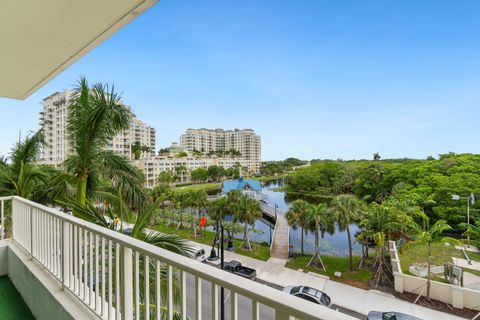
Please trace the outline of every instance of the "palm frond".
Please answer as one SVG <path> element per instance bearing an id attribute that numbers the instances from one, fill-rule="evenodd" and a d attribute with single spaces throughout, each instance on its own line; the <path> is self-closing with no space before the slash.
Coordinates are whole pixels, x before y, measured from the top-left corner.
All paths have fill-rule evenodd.
<path id="1" fill-rule="evenodd" d="M 175 234 L 169 234 L 152 231 L 144 234 L 140 238 L 141 240 L 156 246 L 173 252 L 184 256 L 188 256 L 194 252 L 193 248 L 188 242 L 188 241 L 182 238 Z"/>

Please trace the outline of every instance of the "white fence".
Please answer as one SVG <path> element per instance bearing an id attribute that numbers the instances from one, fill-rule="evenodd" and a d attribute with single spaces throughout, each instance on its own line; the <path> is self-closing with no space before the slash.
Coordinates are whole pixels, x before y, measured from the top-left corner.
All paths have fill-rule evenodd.
<path id="1" fill-rule="evenodd" d="M 447 303 L 456 308 L 462 309 L 465 308 L 476 310 L 480 310 L 480 291 L 477 291 L 451 284 L 442 283 L 435 281 L 431 281 L 431 298 L 440 301 Z M 397 249 L 394 241 L 389 241 L 389 247 L 393 272 L 394 276 L 394 284 L 396 292 L 408 292 L 416 294 L 422 294 L 422 296 L 426 296 L 426 287 L 427 279 L 419 277 L 403 274 Z"/>
<path id="2" fill-rule="evenodd" d="M 270 310 L 273 319 L 353 319 L 348 316 L 327 308 L 288 295 L 280 291 L 234 275 L 116 232 L 65 214 L 61 212 L 18 197 L 12 197 L 12 210 L 13 240 L 22 247 L 60 282 L 63 288 L 70 291 L 102 319 L 175 319 L 187 319 L 187 308 L 196 320 L 202 319 L 203 309 L 208 307 L 211 316 L 203 318 L 219 319 L 219 291 L 221 287 L 229 291 L 229 319 L 246 319 L 238 313 L 246 309 L 245 303 L 239 304 L 240 297 L 249 299 L 249 318 L 256 320 L 262 319 L 260 310 Z M 209 283 L 210 292 L 208 296 L 202 295 L 205 282 Z M 187 292 L 195 297 L 187 301 Z M 187 283 L 187 276 L 195 280 Z"/>

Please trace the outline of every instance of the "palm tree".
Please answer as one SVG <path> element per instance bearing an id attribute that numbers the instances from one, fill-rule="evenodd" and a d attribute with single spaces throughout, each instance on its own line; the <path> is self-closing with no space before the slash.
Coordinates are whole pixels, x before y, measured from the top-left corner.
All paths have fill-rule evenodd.
<path id="1" fill-rule="evenodd" d="M 177 177 L 180 177 L 180 183 L 183 183 L 184 181 L 184 176 L 187 172 L 188 174 L 188 169 L 185 165 L 181 164 L 175 167 L 175 173 Z"/>
<path id="2" fill-rule="evenodd" d="M 357 238 L 362 240 L 371 239 L 375 242 L 376 248 L 376 254 L 375 261 L 373 265 L 374 273 L 374 277 L 373 278 L 377 288 L 380 283 L 387 285 L 392 286 L 392 272 L 390 263 L 388 262 L 386 258 L 388 251 L 386 238 L 391 234 L 399 231 L 403 227 L 401 222 L 405 219 L 399 215 L 404 215 L 403 213 L 393 210 L 386 205 L 379 205 L 376 203 L 371 203 L 368 208 L 368 213 L 364 215 L 359 224 L 362 230 L 360 234 Z"/>
<path id="3" fill-rule="evenodd" d="M 287 222 L 295 228 L 301 228 L 301 255 L 304 256 L 304 234 L 305 234 L 308 222 L 307 216 L 308 208 L 308 203 L 301 199 L 299 199 L 292 202 L 291 206 L 288 211 L 285 215 Z"/>
<path id="4" fill-rule="evenodd" d="M 173 194 L 172 200 L 173 204 L 174 210 L 178 212 L 179 214 L 179 220 L 177 225 L 177 229 L 181 229 L 185 228 L 183 219 L 184 215 L 184 208 L 189 205 L 188 204 L 188 194 L 185 192 L 177 192 Z"/>
<path id="5" fill-rule="evenodd" d="M 231 212 L 230 209 L 227 197 L 221 197 L 208 204 L 208 214 L 211 219 L 215 222 L 215 227 L 216 233 L 215 237 L 212 242 L 212 252 L 214 247 L 218 242 L 218 232 L 221 224 L 223 223 L 225 216 Z M 231 229 L 227 228 L 232 226 L 228 225 L 226 229 L 228 234 L 228 241 L 227 250 L 233 250 L 233 235 L 234 234 L 230 235 L 230 230 Z"/>
<path id="6" fill-rule="evenodd" d="M 459 227 L 465 230 L 465 231 L 462 236 L 469 236 L 470 238 L 470 242 L 472 242 L 477 245 L 475 246 L 480 246 L 480 226 L 464 223 L 459 224 Z"/>
<path id="7" fill-rule="evenodd" d="M 166 219 L 166 201 L 171 199 L 172 197 L 172 189 L 168 184 L 164 183 L 159 183 L 157 186 L 150 191 L 150 197 L 152 202 L 159 200 L 157 199 L 161 199 L 161 204 L 160 206 L 162 210 L 163 222 L 164 226 L 165 225 Z"/>
<path id="8" fill-rule="evenodd" d="M 194 231 L 194 237 L 198 236 L 197 235 L 197 222 L 199 218 L 201 208 L 206 206 L 208 202 L 207 193 L 203 190 L 191 190 L 187 193 L 188 203 L 191 207 L 191 208 L 194 212 L 193 216 L 192 223 Z"/>
<path id="9" fill-rule="evenodd" d="M 209 208 L 209 214 L 208 214 L 211 219 L 216 222 L 216 226 L 217 225 L 223 221 L 225 216 L 229 213 L 229 208 L 228 204 L 227 199 L 226 197 L 221 197 L 217 199 L 210 203 Z"/>
<path id="10" fill-rule="evenodd" d="M 40 155 L 41 148 L 44 143 L 43 134 L 41 130 L 32 135 L 28 136 L 22 141 L 17 142 L 12 149 L 9 158 L 9 164 L 4 158 L 0 163 L 0 195 L 15 195 L 23 197 L 27 199 L 38 201 L 44 196 L 49 185 L 49 181 L 53 175 L 58 172 L 52 168 L 37 165 L 37 161 Z"/>
<path id="11" fill-rule="evenodd" d="M 350 271 L 353 271 L 353 263 L 352 242 L 350 230 L 350 225 L 358 221 L 360 217 L 361 207 L 360 203 L 356 197 L 352 195 L 341 195 L 334 198 L 331 204 L 331 212 L 333 213 L 335 221 L 338 223 L 338 227 L 340 231 L 346 230 L 347 235 L 348 239 L 349 249 L 349 267 Z"/>
<path id="12" fill-rule="evenodd" d="M 319 231 L 321 231 L 322 239 L 325 232 L 333 234 L 334 230 L 334 224 L 333 220 L 329 214 L 326 205 L 322 203 L 318 204 L 307 204 L 307 221 L 311 230 L 312 228 L 314 232 L 315 242 L 315 250 L 314 254 L 310 260 L 307 264 L 307 267 L 312 266 L 322 267 L 325 271 L 326 269 L 321 258 L 319 246 Z"/>
<path id="13" fill-rule="evenodd" d="M 108 177 L 117 189 L 125 193 L 125 198 L 135 197 L 141 199 L 143 194 L 140 179 L 137 171 L 125 158 L 110 151 L 104 151 L 107 144 L 120 132 L 129 128 L 132 114 L 129 108 L 121 104 L 120 96 L 114 91 L 114 87 L 98 83 L 90 87 L 85 78 L 81 78 L 74 92 L 72 102 L 69 108 L 68 126 L 69 140 L 74 152 L 64 163 L 66 170 L 74 175 L 76 180 L 76 201 L 80 204 L 85 204 L 88 195 L 91 195 L 98 185 L 101 177 Z"/>
<path id="14" fill-rule="evenodd" d="M 168 234 L 152 231 L 148 231 L 147 229 L 161 200 L 160 198 L 156 202 L 145 208 L 137 217 L 130 236 L 156 246 L 184 256 L 189 256 L 193 253 L 193 249 L 186 240 L 174 234 Z M 103 212 L 94 206 L 88 199 L 84 206 L 76 202 L 71 202 L 67 204 L 75 209 L 78 216 L 83 219 L 107 228 L 114 229 L 113 224 L 109 223 L 115 216 L 114 211 L 109 208 Z M 168 284 L 166 280 L 168 277 L 166 268 L 161 268 L 160 275 L 161 286 L 160 287 L 162 299 L 162 305 L 166 304 L 165 298 L 168 292 Z M 142 280 L 140 283 L 141 301 L 145 301 L 145 297 L 143 293 L 145 292 L 145 275 L 144 258 L 140 258 L 140 277 Z M 149 271 L 150 287 L 154 287 L 157 275 L 156 272 L 156 266 L 151 258 Z M 178 272 L 174 272 L 174 276 L 177 280 L 173 282 L 174 298 L 175 304 L 180 303 Z M 167 314 L 166 309 L 156 304 L 155 308 L 161 308 L 162 319 L 167 319 Z M 180 315 L 174 310 L 174 319 L 181 319 Z M 152 294 L 149 301 L 155 301 L 155 296 Z M 105 216 L 109 217 L 108 221 Z"/>
<path id="15" fill-rule="evenodd" d="M 131 146 L 131 152 L 133 153 L 134 157 L 135 161 L 136 160 L 140 159 L 142 148 L 139 141 L 135 141 L 134 145 Z"/>
<path id="16" fill-rule="evenodd" d="M 144 158 L 145 156 L 145 154 L 151 154 L 153 151 L 151 147 L 144 145 L 140 147 L 140 149 L 143 154 Z"/>
<path id="17" fill-rule="evenodd" d="M 239 222 L 244 223 L 244 238 L 242 244 L 247 249 L 251 251 L 252 249 L 251 244 L 249 238 L 249 233 L 248 226 L 254 223 L 258 219 L 262 217 L 262 213 L 261 208 L 257 201 L 251 198 L 246 196 L 242 196 L 238 201 L 235 206 L 235 214 Z"/>
<path id="18" fill-rule="evenodd" d="M 431 301 L 430 295 L 431 283 L 431 275 L 430 271 L 431 265 L 431 243 L 445 240 L 447 238 L 441 237 L 442 233 L 453 228 L 444 220 L 440 220 L 436 221 L 434 225 L 430 227 L 430 223 L 429 219 L 426 215 L 424 218 L 424 223 L 421 225 L 412 220 L 410 226 L 412 235 L 414 240 L 408 242 L 402 247 L 402 251 L 408 250 L 411 247 L 423 244 L 427 244 L 427 253 L 428 257 L 427 268 L 427 300 Z"/>

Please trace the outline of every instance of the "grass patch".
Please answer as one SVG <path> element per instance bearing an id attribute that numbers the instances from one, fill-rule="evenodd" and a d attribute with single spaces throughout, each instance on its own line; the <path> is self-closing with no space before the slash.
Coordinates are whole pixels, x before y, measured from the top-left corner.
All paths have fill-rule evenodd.
<path id="1" fill-rule="evenodd" d="M 209 231 L 205 231 L 203 235 L 195 238 L 192 229 L 186 230 L 178 230 L 174 227 L 164 226 L 166 225 L 161 224 L 150 227 L 153 229 L 165 233 L 171 233 L 176 234 L 186 239 L 204 244 L 211 245 L 213 241 L 215 236 L 215 232 Z M 251 242 L 253 247 L 252 251 L 240 248 L 242 240 L 238 239 L 234 239 L 233 242 L 235 248 L 234 252 L 242 255 L 261 260 L 266 262 L 270 257 L 270 248 L 255 242 Z"/>
<path id="2" fill-rule="evenodd" d="M 205 183 L 203 184 L 196 184 L 185 186 L 180 186 L 175 188 L 175 190 L 181 191 L 202 190 L 208 193 L 216 191 L 220 192 L 221 187 L 221 183 Z"/>
<path id="3" fill-rule="evenodd" d="M 353 271 L 354 272 L 349 271 L 349 257 L 325 256 L 321 256 L 327 270 L 325 272 L 323 269 L 312 267 L 305 267 L 311 258 L 311 254 L 306 256 L 298 257 L 288 261 L 285 266 L 294 270 L 302 269 L 306 272 L 309 271 L 329 276 L 332 280 L 336 280 L 347 283 L 356 282 L 367 284 L 372 277 L 372 272 L 368 269 L 364 269 Z M 358 265 L 360 257 L 354 255 L 353 262 L 354 267 Z M 343 274 L 340 278 L 335 277 L 334 274 L 337 270 Z"/>
<path id="4" fill-rule="evenodd" d="M 453 246 L 445 246 L 444 243 L 431 243 L 431 257 L 432 265 L 439 266 L 445 263 L 453 263 L 452 257 L 466 259 L 462 252 L 463 251 L 457 249 Z M 427 249 L 427 244 L 413 247 L 399 254 L 399 255 L 402 270 L 404 274 L 414 275 L 409 272 L 409 266 L 415 263 L 425 264 L 428 262 Z M 480 262 L 480 254 L 478 253 L 467 252 L 467 254 L 471 260 L 478 261 Z M 480 271 L 466 268 L 462 268 L 464 272 L 468 272 L 477 276 L 480 276 Z M 432 274 L 432 279 L 441 282 L 445 282 L 442 272 L 441 276 Z"/>
<path id="5" fill-rule="evenodd" d="M 264 176 L 252 177 L 252 179 L 253 179 L 261 181 L 270 181 L 280 179 L 286 178 L 287 174 L 283 174 L 281 175 L 276 175 Z"/>
<path id="6" fill-rule="evenodd" d="M 480 271 L 472 269 L 464 268 L 462 268 L 464 272 L 467 272 L 480 277 Z"/>
<path id="7" fill-rule="evenodd" d="M 452 257 L 465 259 L 465 257 L 461 251 L 457 249 L 453 246 L 446 246 L 442 243 L 431 243 L 431 257 L 432 265 L 440 266 L 447 262 L 452 263 Z M 421 245 L 410 248 L 399 254 L 400 261 L 402 270 L 404 273 L 408 273 L 409 266 L 415 263 L 419 263 L 426 264 L 428 261 L 427 248 L 427 244 Z M 476 253 L 467 252 L 467 253 L 471 260 L 480 261 L 480 254 Z"/>

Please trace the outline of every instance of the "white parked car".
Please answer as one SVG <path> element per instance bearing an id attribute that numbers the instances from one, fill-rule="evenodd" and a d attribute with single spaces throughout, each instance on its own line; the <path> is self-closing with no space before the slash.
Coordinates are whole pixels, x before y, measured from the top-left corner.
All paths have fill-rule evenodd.
<path id="1" fill-rule="evenodd" d="M 331 300 L 329 296 L 325 293 L 317 289 L 305 286 L 288 286 L 283 289 L 284 292 L 311 302 L 329 307 L 331 304 Z"/>
<path id="2" fill-rule="evenodd" d="M 206 261 L 207 257 L 207 255 L 204 249 L 202 248 L 194 248 L 194 250 L 192 254 L 190 256 L 191 258 L 199 261 L 202 262 Z"/>

